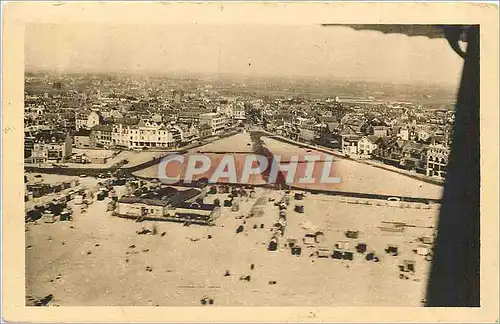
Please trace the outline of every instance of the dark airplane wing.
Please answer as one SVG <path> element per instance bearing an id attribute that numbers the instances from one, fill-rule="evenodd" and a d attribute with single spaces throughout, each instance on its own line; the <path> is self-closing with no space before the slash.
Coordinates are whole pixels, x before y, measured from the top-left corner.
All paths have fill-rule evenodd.
<path id="1" fill-rule="evenodd" d="M 393 24 L 388 25 L 386 24 L 322 24 L 322 26 L 344 26 L 352 28 L 356 30 L 368 30 L 377 31 L 388 34 L 394 33 L 401 34 L 405 34 L 409 36 L 422 36 L 430 38 L 444 38 L 445 36 L 443 31 L 444 25 L 427 25 L 423 24 L 417 25 Z"/>

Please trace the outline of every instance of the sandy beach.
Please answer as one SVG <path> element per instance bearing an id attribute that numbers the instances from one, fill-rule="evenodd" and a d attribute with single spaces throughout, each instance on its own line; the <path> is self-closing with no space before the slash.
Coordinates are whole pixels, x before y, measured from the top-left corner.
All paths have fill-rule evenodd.
<path id="1" fill-rule="evenodd" d="M 206 152 L 223 153 L 231 152 L 234 153 L 253 153 L 252 142 L 250 136 L 248 132 L 243 133 L 238 133 L 229 137 L 223 138 L 202 146 L 192 150 L 193 151 L 197 151 L 202 153 Z"/>
<path id="2" fill-rule="evenodd" d="M 86 213 L 81 213 L 76 205 L 73 221 L 47 224 L 40 221 L 26 224 L 26 294 L 34 296 L 55 295 L 53 304 L 64 306 L 144 306 L 148 305 L 175 306 L 197 306 L 203 297 L 211 298 L 218 306 L 418 306 L 423 298 L 429 263 L 412 251 L 417 245 L 416 238 L 423 235 L 430 236 L 438 213 L 438 205 L 413 204 L 404 208 L 390 207 L 383 201 L 372 201 L 372 205 L 355 204 L 342 198 L 308 194 L 299 202 L 292 198 L 287 213 L 287 226 L 277 251 L 269 252 L 267 247 L 271 234 L 271 228 L 278 218 L 278 209 L 268 198 L 280 199 L 282 192 L 256 188 L 256 198 L 241 198 L 239 212 L 233 212 L 230 207 L 222 207 L 222 213 L 215 226 L 207 227 L 164 222 L 137 222 L 112 216 L 106 209 L 108 198 L 90 204 Z M 364 255 L 355 253 L 353 261 L 310 257 L 315 248 L 308 249 L 304 247 L 300 256 L 293 256 L 284 245 L 288 239 L 296 239 L 300 242 L 304 234 L 320 230 L 325 234 L 321 245 L 332 249 L 336 241 L 347 240 L 352 248 L 359 242 L 364 242 L 381 260 L 377 263 L 365 260 Z M 380 222 L 395 220 L 418 226 L 406 229 L 403 235 L 381 235 Z M 416 261 L 416 273 L 407 280 L 400 279 L 398 265 L 407 259 Z M 266 199 L 262 217 L 243 219 L 261 195 Z M 158 235 L 139 235 L 135 232 L 144 227 L 151 228 L 153 224 L 157 227 Z M 389 243 L 399 245 L 400 255 L 392 256 L 383 251 Z M 345 230 L 359 230 L 359 239 L 345 239 Z M 298 202 L 305 206 L 305 214 L 294 213 L 293 208 Z M 225 195 L 207 195 L 206 203 L 216 198 L 223 200 Z M 244 223 L 244 231 L 236 234 L 236 228 Z M 251 281 L 239 280 L 249 274 Z M 116 187 L 118 193 L 122 195 L 123 187 Z M 223 276 L 227 270 L 231 275 Z"/>

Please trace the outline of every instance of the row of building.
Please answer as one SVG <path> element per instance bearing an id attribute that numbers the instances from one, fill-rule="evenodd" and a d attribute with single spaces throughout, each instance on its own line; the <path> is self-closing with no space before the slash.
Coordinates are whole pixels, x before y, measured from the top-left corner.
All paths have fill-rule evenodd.
<path id="1" fill-rule="evenodd" d="M 92 111 L 84 122 L 78 124 L 79 128 L 73 134 L 61 132 L 45 126 L 28 126 L 25 133 L 25 158 L 32 163 L 62 162 L 72 155 L 72 147 L 79 148 L 115 148 L 140 150 L 141 149 L 162 149 L 180 147 L 204 138 L 220 135 L 235 125 L 228 123 L 227 116 L 221 113 L 203 113 L 196 116 L 197 120 L 184 120 L 180 122 L 171 121 L 167 122 L 152 119 L 122 118 L 111 124 L 102 124 L 102 118 L 98 112 Z"/>
<path id="2" fill-rule="evenodd" d="M 111 125 L 119 121 L 127 118 L 148 119 L 158 122 L 168 123 L 173 121 L 179 123 L 193 124 L 197 126 L 204 124 L 208 125 L 213 128 L 212 132 L 216 133 L 222 127 L 242 122 L 246 120 L 246 115 L 244 106 L 239 104 L 224 104 L 216 105 L 209 109 L 205 106 L 201 106 L 197 108 L 184 108 L 180 107 L 176 110 L 166 109 L 165 113 L 159 112 L 151 111 L 146 108 L 142 111 L 129 111 L 95 104 L 89 108 L 81 110 L 69 107 L 63 108 L 54 108 L 50 109 L 46 108 L 44 103 L 30 103 L 29 101 L 25 103 L 25 124 L 32 126 L 50 125 L 65 129 L 69 131 L 77 131 L 81 129 L 91 129 L 97 125 Z"/>
<path id="3" fill-rule="evenodd" d="M 388 102 L 369 90 L 363 95 L 352 97 L 311 98 L 293 95 L 289 97 L 267 95 L 259 97 L 253 94 L 240 93 L 237 85 L 231 85 L 231 93 L 222 95 L 211 82 L 176 79 L 168 80 L 161 78 L 137 78 L 130 76 L 112 76 L 82 75 L 53 76 L 41 75 L 26 75 L 25 116 L 25 125 L 31 128 L 25 138 L 25 156 L 39 163 L 50 161 L 59 162 L 72 155 L 71 148 L 103 147 L 129 149 L 150 149 L 179 147 L 203 138 L 220 134 L 243 121 L 260 125 L 267 129 L 292 139 L 319 144 L 338 150 L 349 156 L 359 156 L 378 160 L 425 174 L 444 177 L 447 160 L 452 135 L 451 128 L 454 118 L 454 111 L 448 107 L 424 107 L 417 102 Z M 61 130 L 61 135 L 53 136 L 54 129 Z M 48 130 L 52 129 L 52 133 L 38 136 Z"/>
<path id="4" fill-rule="evenodd" d="M 157 148 L 169 148 L 182 146 L 203 138 L 220 135 L 232 126 L 228 124 L 226 116 L 216 113 L 205 113 L 198 115 L 199 119 L 197 123 L 190 121 L 177 122 L 173 121 L 168 122 L 149 119 L 144 119 L 126 118 L 118 120 L 113 125 L 96 125 L 91 128 L 82 128 L 74 134 L 75 147 L 94 147 L 98 146 L 111 147 L 116 147 L 130 149 Z"/>
<path id="5" fill-rule="evenodd" d="M 446 174 L 446 167 L 448 163 L 449 147 L 451 140 L 451 128 L 444 127 L 436 129 L 431 129 L 427 126 L 414 123 L 399 125 L 389 125 L 375 118 L 371 120 L 360 122 L 357 118 L 349 119 L 345 118 L 337 121 L 320 120 L 311 124 L 310 119 L 298 117 L 284 122 L 279 126 L 270 129 L 274 132 L 291 139 L 322 145 L 339 151 L 347 156 L 359 158 L 372 159 L 430 176 L 444 178 Z"/>

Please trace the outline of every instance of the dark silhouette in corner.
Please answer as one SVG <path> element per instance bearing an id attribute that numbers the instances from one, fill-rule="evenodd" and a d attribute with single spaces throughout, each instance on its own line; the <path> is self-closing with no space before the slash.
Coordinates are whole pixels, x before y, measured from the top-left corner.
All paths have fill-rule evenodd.
<path id="1" fill-rule="evenodd" d="M 454 132 L 446 180 L 444 189 L 442 206 L 439 217 L 438 231 L 436 240 L 434 258 L 428 283 L 426 307 L 480 307 L 480 213 L 479 209 L 480 197 L 480 148 L 479 125 L 480 85 L 479 26 L 470 26 L 466 28 L 467 49 L 465 55 L 461 55 L 457 50 L 461 27 L 450 26 L 444 29 L 445 35 L 455 51 L 465 58 L 461 83 L 456 104 Z"/>

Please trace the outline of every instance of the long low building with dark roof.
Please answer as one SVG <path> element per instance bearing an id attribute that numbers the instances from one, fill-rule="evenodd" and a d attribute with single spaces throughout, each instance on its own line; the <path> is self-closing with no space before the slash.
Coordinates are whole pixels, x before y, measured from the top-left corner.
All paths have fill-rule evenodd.
<path id="1" fill-rule="evenodd" d="M 116 208 L 116 214 L 120 217 L 135 219 L 156 220 L 197 223 L 200 224 L 212 224 L 215 219 L 217 219 L 220 213 L 220 209 L 217 205 L 198 203 L 195 201 L 203 195 L 202 191 L 195 189 L 189 189 L 177 193 L 165 199 L 149 199 L 130 196 L 124 196 L 118 202 Z"/>
<path id="2" fill-rule="evenodd" d="M 128 196 L 120 198 L 116 207 L 116 211 L 119 215 L 135 217 L 137 218 L 142 217 L 162 217 L 167 214 L 167 210 L 169 205 L 169 202 L 165 200 L 153 199 L 146 199 L 135 197 L 131 197 Z"/>

